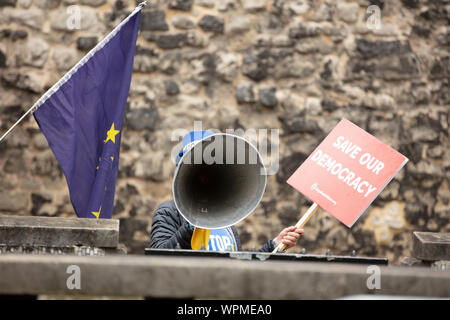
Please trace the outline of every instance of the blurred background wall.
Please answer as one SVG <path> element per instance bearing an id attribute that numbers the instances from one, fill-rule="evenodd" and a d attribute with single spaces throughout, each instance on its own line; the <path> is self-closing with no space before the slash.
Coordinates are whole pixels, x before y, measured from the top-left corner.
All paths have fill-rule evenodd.
<path id="1" fill-rule="evenodd" d="M 394 264 L 410 252 L 411 230 L 450 231 L 450 158 L 449 125 L 450 95 L 449 32 L 450 0 L 343 1 L 321 0 L 151 0 L 142 15 L 133 76 L 123 133 L 114 217 L 121 220 L 121 240 L 131 252 L 140 253 L 149 242 L 149 232 L 153 213 L 158 204 L 171 198 L 171 182 L 175 167 L 171 159 L 172 148 L 178 143 L 170 138 L 176 128 L 192 130 L 195 120 L 202 120 L 203 129 L 280 129 L 279 171 L 270 177 L 263 201 L 251 216 L 237 225 L 245 249 L 257 248 L 285 227 L 294 224 L 309 205 L 308 200 L 284 182 L 344 116 L 411 159 L 351 230 L 326 213 L 321 211 L 307 224 L 303 238 L 292 252 L 324 253 L 329 249 L 335 254 L 349 254 L 355 249 L 359 255 L 389 257 Z M 53 84 L 132 10 L 138 2 L 115 0 L 0 0 L 0 132 L 4 132 Z M 29 117 L 0 146 L 0 214 L 52 216 L 74 216 L 64 178 L 53 155 L 33 118 Z M 381 28 L 375 31 L 367 27 L 369 5 L 377 5 L 380 10 Z M 75 4 L 80 13 L 80 29 L 71 30 L 66 23 L 72 14 L 66 8 Z"/>

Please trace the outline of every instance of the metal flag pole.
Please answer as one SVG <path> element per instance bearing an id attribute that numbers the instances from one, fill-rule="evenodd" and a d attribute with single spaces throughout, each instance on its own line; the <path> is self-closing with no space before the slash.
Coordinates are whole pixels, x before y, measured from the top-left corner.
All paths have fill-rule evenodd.
<path id="1" fill-rule="evenodd" d="M 22 115 L 20 119 L 15 122 L 0 138 L 0 143 L 7 137 L 12 130 L 26 118 L 29 114 L 33 112 L 49 98 L 66 82 L 70 79 L 72 75 L 92 57 L 99 49 L 103 48 L 106 44 L 120 29 L 131 17 L 147 5 L 147 1 L 143 1 L 134 9 L 132 13 L 117 26 L 100 42 L 93 48 L 74 66 L 56 83 L 41 96 L 31 108 Z"/>
<path id="2" fill-rule="evenodd" d="M 0 138 L 0 142 L 18 125 L 22 120 L 28 116 L 28 114 L 32 112 L 33 111 L 33 107 L 27 111 L 27 112 L 23 114 L 21 118 L 12 125 Z"/>

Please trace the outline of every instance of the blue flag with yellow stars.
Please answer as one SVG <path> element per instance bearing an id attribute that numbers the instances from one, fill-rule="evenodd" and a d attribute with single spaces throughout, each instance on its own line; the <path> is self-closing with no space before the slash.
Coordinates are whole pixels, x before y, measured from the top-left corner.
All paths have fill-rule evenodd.
<path id="1" fill-rule="evenodd" d="M 123 128 L 123 118 L 130 86 L 139 24 L 141 6 L 139 6 L 119 25 L 41 98 L 34 115 L 39 126 L 46 138 L 67 180 L 71 201 L 78 217 L 89 218 L 111 218 L 113 212 L 115 188 L 118 171 L 120 145 Z"/>

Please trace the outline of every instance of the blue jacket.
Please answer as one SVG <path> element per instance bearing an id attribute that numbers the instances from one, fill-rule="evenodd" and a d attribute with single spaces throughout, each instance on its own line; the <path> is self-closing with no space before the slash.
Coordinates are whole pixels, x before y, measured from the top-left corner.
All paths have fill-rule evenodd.
<path id="1" fill-rule="evenodd" d="M 191 239 L 193 232 L 188 223 L 181 215 L 177 209 L 173 200 L 162 203 L 156 210 L 153 218 L 150 236 L 150 248 L 176 249 L 178 244 L 181 249 L 191 249 Z M 233 234 L 236 241 L 236 246 L 238 251 L 242 251 L 242 248 L 238 232 L 235 226 L 232 226 L 228 228 Z M 268 240 L 263 247 L 258 250 L 260 252 L 272 252 L 274 249 L 274 245 L 272 240 Z"/>

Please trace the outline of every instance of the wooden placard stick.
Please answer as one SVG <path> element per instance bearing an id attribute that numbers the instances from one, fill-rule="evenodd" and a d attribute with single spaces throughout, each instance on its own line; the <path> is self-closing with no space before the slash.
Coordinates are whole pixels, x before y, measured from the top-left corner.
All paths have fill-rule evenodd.
<path id="1" fill-rule="evenodd" d="M 309 208 L 306 212 L 300 219 L 295 226 L 296 228 L 300 228 L 301 229 L 314 214 L 318 209 L 320 207 L 314 202 Z M 281 243 L 271 252 L 273 253 L 277 253 L 278 251 L 279 250 L 283 252 L 286 250 L 286 245 L 282 243 Z"/>

